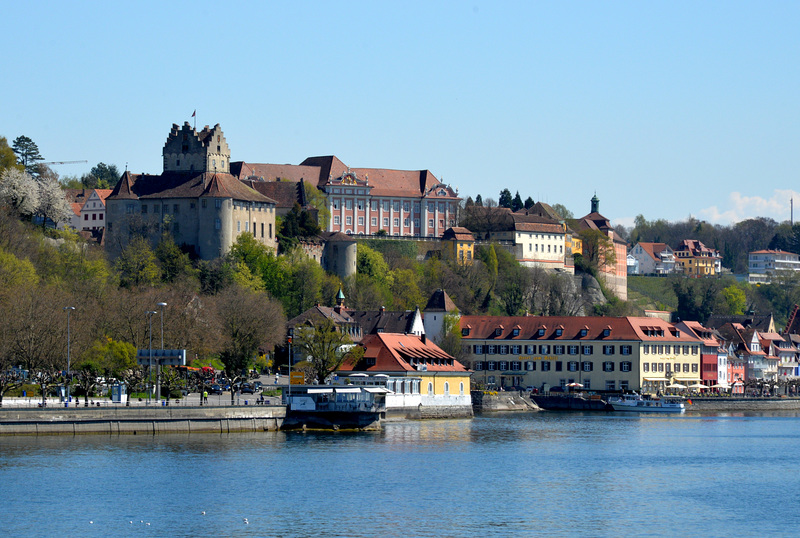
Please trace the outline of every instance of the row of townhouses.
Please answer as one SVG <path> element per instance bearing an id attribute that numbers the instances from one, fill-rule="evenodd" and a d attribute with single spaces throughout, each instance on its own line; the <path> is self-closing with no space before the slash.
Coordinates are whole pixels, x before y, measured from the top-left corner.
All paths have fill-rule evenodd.
<path id="1" fill-rule="evenodd" d="M 627 273 L 633 275 L 664 275 L 678 272 L 691 276 L 698 277 L 718 275 L 722 272 L 721 257 L 718 251 L 705 246 L 701 241 L 688 239 L 682 241 L 675 250 L 665 243 L 640 242 L 633 246 L 627 256 Z"/>

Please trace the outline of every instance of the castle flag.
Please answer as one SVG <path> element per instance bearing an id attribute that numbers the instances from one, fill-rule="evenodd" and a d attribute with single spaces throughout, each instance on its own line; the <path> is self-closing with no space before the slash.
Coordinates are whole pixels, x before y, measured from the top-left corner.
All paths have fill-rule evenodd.
<path id="1" fill-rule="evenodd" d="M 190 117 L 194 117 L 192 118 L 196 117 L 196 108 L 193 112 L 192 116 Z"/>

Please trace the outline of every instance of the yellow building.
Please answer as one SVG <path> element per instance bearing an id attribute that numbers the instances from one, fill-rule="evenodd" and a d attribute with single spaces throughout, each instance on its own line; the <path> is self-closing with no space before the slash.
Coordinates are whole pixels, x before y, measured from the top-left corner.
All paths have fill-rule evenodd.
<path id="1" fill-rule="evenodd" d="M 720 257 L 717 251 L 707 247 L 701 242 L 697 240 L 683 240 L 679 247 L 675 251 L 675 257 L 683 273 L 692 276 L 709 276 L 717 274 L 717 263 Z"/>
<path id="2" fill-rule="evenodd" d="M 474 246 L 475 240 L 473 235 L 467 228 L 461 227 L 452 227 L 447 229 L 443 235 L 442 240 L 445 246 L 444 250 L 455 260 L 461 265 L 471 265 L 474 257 Z"/>

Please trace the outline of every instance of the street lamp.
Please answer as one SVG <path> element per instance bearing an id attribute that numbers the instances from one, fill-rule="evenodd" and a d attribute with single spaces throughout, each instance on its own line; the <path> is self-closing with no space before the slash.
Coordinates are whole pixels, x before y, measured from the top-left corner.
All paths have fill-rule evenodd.
<path id="1" fill-rule="evenodd" d="M 294 328 L 288 328 L 288 355 L 289 353 L 288 362 L 288 381 L 286 398 L 286 402 L 287 406 L 291 405 L 290 399 L 291 387 L 291 376 L 292 358 L 291 345 L 293 340 L 294 332 Z"/>
<path id="2" fill-rule="evenodd" d="M 161 350 L 164 350 L 164 309 L 168 304 L 165 302 L 160 302 L 156 305 L 160 307 L 161 317 Z M 160 399 L 161 392 L 160 383 L 161 365 L 160 361 L 158 365 L 157 376 L 157 393 Z"/>
<path id="3" fill-rule="evenodd" d="M 149 326 L 149 364 L 148 362 L 149 368 L 148 397 L 148 404 L 150 403 L 151 397 L 152 375 L 152 315 L 158 312 L 154 311 L 147 311 L 146 314 L 148 316 Z"/>
<path id="4" fill-rule="evenodd" d="M 75 307 L 69 306 L 62 309 L 67 312 L 68 320 L 67 329 L 68 327 L 68 361 L 67 376 L 70 377 L 71 382 L 71 353 L 70 322 L 70 318 L 71 312 L 75 310 Z M 68 380 L 66 391 L 66 397 L 68 403 L 69 401 L 70 383 Z"/>

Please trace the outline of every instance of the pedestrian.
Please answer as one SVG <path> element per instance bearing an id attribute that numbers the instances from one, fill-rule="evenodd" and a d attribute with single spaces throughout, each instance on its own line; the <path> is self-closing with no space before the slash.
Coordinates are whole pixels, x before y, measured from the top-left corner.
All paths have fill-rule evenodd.
<path id="1" fill-rule="evenodd" d="M 207 390 L 204 390 L 203 395 L 203 403 L 208 403 L 208 394 Z"/>

